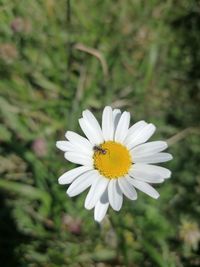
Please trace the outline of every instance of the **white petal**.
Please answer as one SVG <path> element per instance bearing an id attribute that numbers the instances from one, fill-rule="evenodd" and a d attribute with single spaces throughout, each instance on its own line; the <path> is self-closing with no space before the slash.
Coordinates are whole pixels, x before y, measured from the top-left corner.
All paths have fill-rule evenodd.
<path id="1" fill-rule="evenodd" d="M 150 156 L 138 157 L 135 156 L 133 160 L 135 164 L 136 163 L 159 163 L 168 161 L 172 159 L 173 158 L 171 154 L 167 153 L 158 153 Z"/>
<path id="2" fill-rule="evenodd" d="M 89 191 L 85 200 L 85 208 L 88 209 L 92 209 L 100 198 L 104 192 L 108 184 L 109 181 L 110 180 L 105 178 L 99 174 L 97 179 L 96 180 L 92 185 Z"/>
<path id="3" fill-rule="evenodd" d="M 120 109 L 114 109 L 113 112 L 113 117 L 114 129 L 114 133 L 116 129 L 121 116 L 121 112 Z"/>
<path id="4" fill-rule="evenodd" d="M 102 142 L 104 141 L 102 131 L 100 126 L 97 120 L 93 114 L 88 110 L 84 110 L 82 114 L 84 119 L 88 122 L 88 123 L 92 129 L 95 135 L 98 139 L 100 143 L 104 143 Z"/>
<path id="5" fill-rule="evenodd" d="M 67 191 L 67 194 L 71 197 L 75 196 L 81 193 L 94 183 L 98 177 L 98 172 L 95 170 L 94 170 L 84 173 L 75 180 L 69 187 Z"/>
<path id="6" fill-rule="evenodd" d="M 130 113 L 125 111 L 121 116 L 119 121 L 117 127 L 115 134 L 115 141 L 118 142 L 122 143 L 126 137 L 127 136 L 130 120 Z"/>
<path id="7" fill-rule="evenodd" d="M 71 162 L 82 165 L 92 166 L 93 164 L 93 158 L 84 154 L 83 154 L 76 152 L 65 152 L 64 156 L 65 158 L 66 159 Z"/>
<path id="8" fill-rule="evenodd" d="M 139 121 L 131 126 L 129 129 L 127 138 L 132 135 L 135 134 L 137 134 L 137 132 L 144 128 L 148 123 L 144 122 L 146 121 L 140 120 L 142 121 Z"/>
<path id="9" fill-rule="evenodd" d="M 151 175 L 154 174 L 161 176 L 159 177 L 163 179 L 164 179 L 172 177 L 171 176 L 171 171 L 166 168 L 159 166 L 152 165 L 140 163 L 136 163 L 136 165 L 135 163 L 131 169 L 132 170 L 136 170 L 145 172 Z"/>
<path id="10" fill-rule="evenodd" d="M 76 133 L 71 131 L 67 131 L 65 135 L 65 137 L 78 149 L 78 153 L 81 150 L 82 151 L 86 154 L 91 155 L 93 154 L 93 148 L 91 143 L 85 138 Z"/>
<path id="11" fill-rule="evenodd" d="M 69 184 L 75 180 L 78 176 L 92 169 L 90 168 L 92 167 L 84 166 L 80 166 L 82 167 L 78 167 L 73 169 L 69 171 L 68 171 L 62 175 L 60 176 L 58 180 L 59 184 Z"/>
<path id="12" fill-rule="evenodd" d="M 93 146 L 94 145 L 98 145 L 102 143 L 103 143 L 103 141 L 102 137 L 97 134 L 90 125 L 88 121 L 83 118 L 81 118 L 80 120 L 79 118 L 79 123 L 82 130 Z"/>
<path id="13" fill-rule="evenodd" d="M 98 200 L 95 206 L 94 213 L 94 217 L 95 221 L 100 222 L 102 221 L 105 216 L 109 206 L 108 197 L 108 195 L 107 188 L 101 197 L 99 201 Z"/>
<path id="14" fill-rule="evenodd" d="M 102 128 L 103 136 L 105 141 L 112 140 L 113 140 L 114 129 L 113 114 L 112 108 L 108 106 L 107 105 L 104 109 L 102 116 Z"/>
<path id="15" fill-rule="evenodd" d="M 136 165 L 138 164 L 134 164 L 132 168 L 129 171 L 129 175 L 134 178 L 138 180 L 140 180 L 151 183 L 161 183 L 165 180 L 158 174 L 160 173 L 152 172 L 148 171 L 148 168 L 138 168 Z"/>
<path id="16" fill-rule="evenodd" d="M 120 188 L 124 195 L 128 198 L 132 200 L 136 200 L 137 198 L 137 193 L 133 186 L 131 185 L 127 179 L 127 177 L 123 178 L 119 178 L 118 181 Z"/>
<path id="17" fill-rule="evenodd" d="M 150 142 L 140 145 L 139 145 L 131 150 L 131 153 L 134 159 L 134 156 L 138 157 L 139 156 L 147 156 L 160 152 L 164 150 L 168 147 L 167 143 L 163 141 L 152 141 L 154 142 Z"/>
<path id="18" fill-rule="evenodd" d="M 119 211 L 121 209 L 123 200 L 123 197 L 120 187 L 119 187 L 117 179 L 111 179 L 108 186 L 108 194 L 109 202 L 111 206 L 114 210 Z"/>
<path id="19" fill-rule="evenodd" d="M 127 144 L 131 142 L 135 136 L 136 136 L 144 129 L 146 125 L 148 125 L 148 123 L 146 123 L 146 122 L 142 120 L 143 121 L 140 121 L 136 123 L 129 128 L 127 136 L 124 141 L 124 144 Z"/>
<path id="20" fill-rule="evenodd" d="M 136 180 L 131 178 L 129 178 L 129 182 L 135 187 L 141 191 L 145 193 L 153 198 L 157 199 L 160 195 L 159 194 L 152 186 L 145 182 Z"/>
<path id="21" fill-rule="evenodd" d="M 65 152 L 68 151 L 74 151 L 75 148 L 74 147 L 70 142 L 66 141 L 57 141 L 56 143 L 56 147 L 61 150 Z"/>
<path id="22" fill-rule="evenodd" d="M 156 127 L 152 124 L 151 123 L 147 125 L 139 131 L 138 130 L 137 134 L 133 133 L 131 138 L 130 136 L 129 139 L 127 139 L 125 143 L 128 148 L 131 149 L 137 145 L 138 145 L 145 142 L 152 136 L 156 129 Z"/>

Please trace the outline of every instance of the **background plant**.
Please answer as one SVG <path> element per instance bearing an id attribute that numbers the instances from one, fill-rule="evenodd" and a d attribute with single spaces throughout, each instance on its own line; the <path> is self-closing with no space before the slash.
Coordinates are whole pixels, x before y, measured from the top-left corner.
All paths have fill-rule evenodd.
<path id="1" fill-rule="evenodd" d="M 71 1 L 39 0 L 32 1 L 22 0 L 0 0 L 0 7 L 0 142 L 1 146 L 0 171 L 0 256 L 2 266 L 76 266 L 156 266 L 167 267 L 200 266 L 199 250 L 200 230 L 199 226 L 200 208 L 199 202 L 200 190 L 200 179 L 198 167 L 200 147 L 199 142 L 199 113 L 200 25 L 200 8 L 199 1 L 176 0 L 157 1 L 130 0 L 106 1 Z M 173 178 L 158 188 L 161 196 L 158 202 L 140 193 L 137 201 L 133 203 L 127 201 L 119 214 L 110 211 L 107 219 L 102 226 L 94 222 L 92 212 L 86 211 L 83 207 L 84 194 L 74 199 L 66 198 L 65 189 L 57 184 L 57 177 L 73 166 L 66 162 L 55 146 L 55 141 L 64 138 L 65 129 L 81 131 L 77 124 L 82 109 L 89 108 L 98 116 L 106 104 L 131 111 L 132 122 L 143 119 L 155 124 L 158 128 L 155 139 L 168 139 L 174 160 L 167 165 L 173 172 Z"/>

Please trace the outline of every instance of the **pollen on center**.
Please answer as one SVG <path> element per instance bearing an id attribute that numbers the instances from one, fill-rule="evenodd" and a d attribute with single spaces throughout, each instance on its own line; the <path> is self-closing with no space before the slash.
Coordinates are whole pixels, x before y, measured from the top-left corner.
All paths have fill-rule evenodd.
<path id="1" fill-rule="evenodd" d="M 98 170 L 100 173 L 102 175 L 109 179 L 118 178 L 127 174 L 129 169 L 131 165 L 131 156 L 127 148 L 121 144 L 113 141 L 107 141 L 99 146 L 100 149 L 94 151 L 93 160 L 94 158 L 94 168 Z"/>

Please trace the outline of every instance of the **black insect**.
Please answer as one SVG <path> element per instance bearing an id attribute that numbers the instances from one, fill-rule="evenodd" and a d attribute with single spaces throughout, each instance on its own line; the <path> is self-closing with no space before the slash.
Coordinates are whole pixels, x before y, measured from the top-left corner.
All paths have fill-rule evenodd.
<path id="1" fill-rule="evenodd" d="M 100 147 L 101 146 L 96 146 L 96 144 L 93 148 L 94 151 L 104 155 L 107 153 L 107 150 Z"/>

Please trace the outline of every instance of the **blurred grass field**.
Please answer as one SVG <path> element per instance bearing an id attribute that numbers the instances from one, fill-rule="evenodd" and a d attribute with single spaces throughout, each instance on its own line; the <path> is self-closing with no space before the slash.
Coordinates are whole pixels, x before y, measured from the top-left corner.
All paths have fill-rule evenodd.
<path id="1" fill-rule="evenodd" d="M 48 267 L 66 266 L 75 267 L 103 266 L 158 267 L 191 267 L 200 266 L 200 224 L 200 177 L 199 173 L 200 147 L 199 129 L 200 99 L 200 2 L 196 0 L 150 0 L 87 1 L 23 0 L 0 0 L 0 190 L 0 266 L 9 267 L 37 266 Z M 157 188 L 161 196 L 157 202 L 140 192 L 136 202 L 125 201 L 122 210 L 118 213 L 111 211 L 102 226 L 93 221 L 93 212 L 84 209 L 83 204 L 85 193 L 72 200 L 65 195 L 66 188 L 57 184 L 57 177 L 74 166 L 65 161 L 62 154 L 55 148 L 55 141 L 63 139 L 66 129 L 81 132 L 77 122 L 82 110 L 86 108 L 91 109 L 100 120 L 102 108 L 107 104 L 130 111 L 132 116 L 132 122 L 143 119 L 155 124 L 158 128 L 154 138 L 168 140 L 170 145 L 169 149 L 175 160 L 165 165 L 173 171 L 172 178 Z"/>

